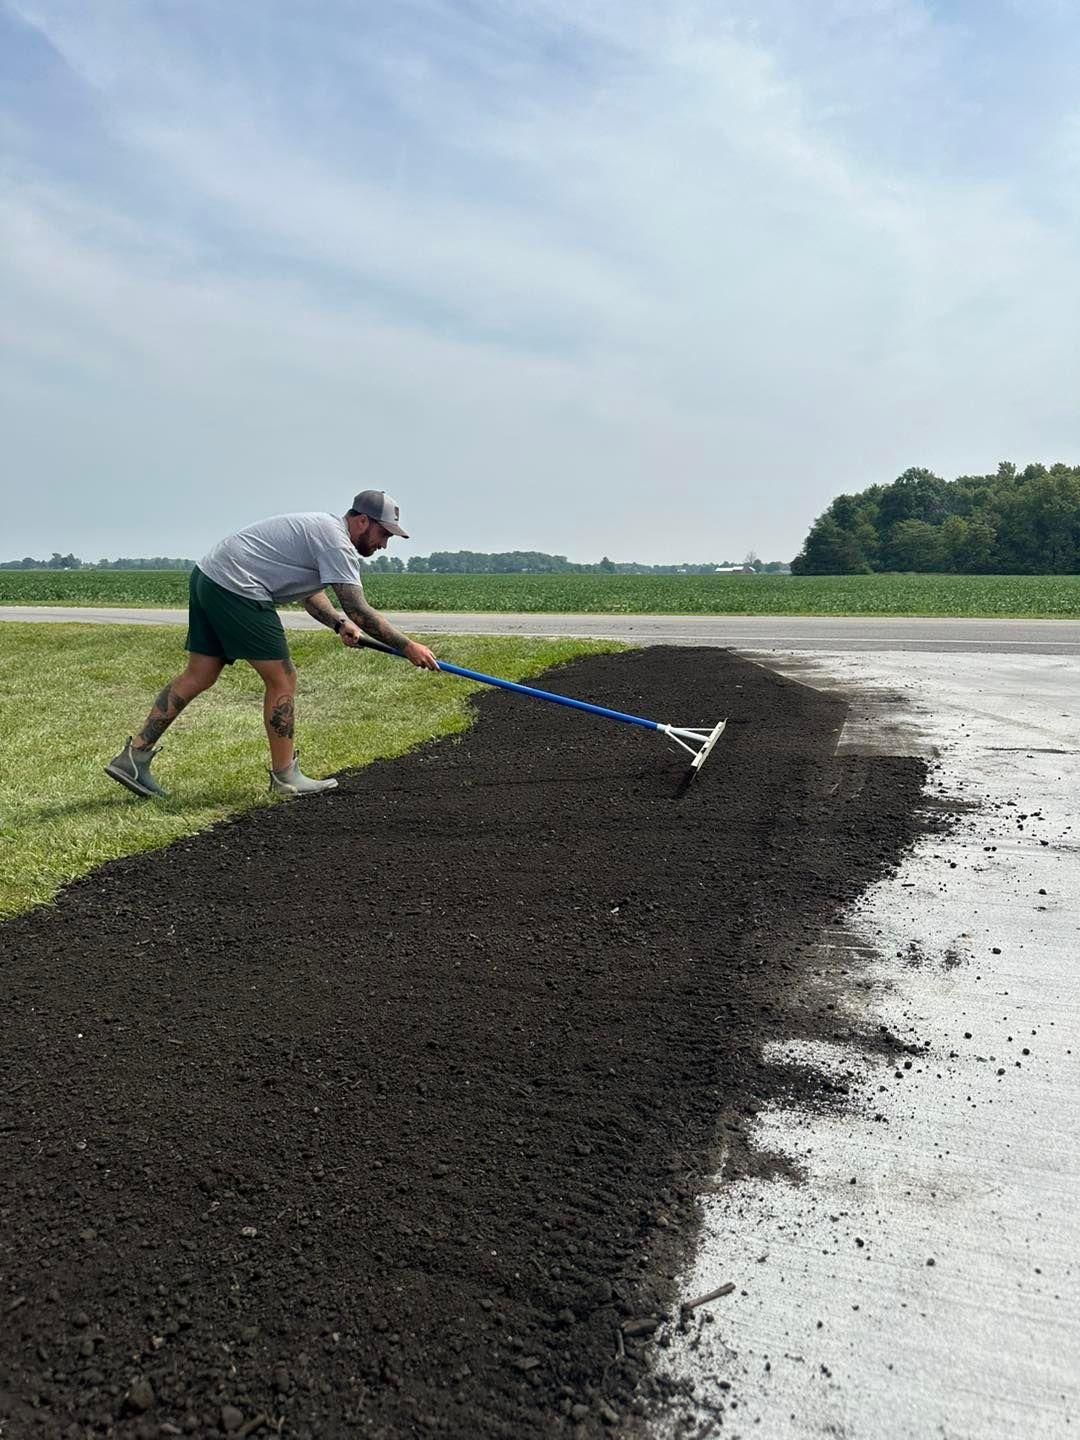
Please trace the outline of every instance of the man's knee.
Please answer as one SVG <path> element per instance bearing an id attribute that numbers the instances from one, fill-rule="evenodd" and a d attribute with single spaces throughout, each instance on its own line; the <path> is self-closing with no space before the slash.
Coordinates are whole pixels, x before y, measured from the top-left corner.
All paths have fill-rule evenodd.
<path id="1" fill-rule="evenodd" d="M 296 687 L 296 670 L 290 658 L 280 661 L 260 663 L 257 667 L 267 692 L 273 695 L 294 695 Z"/>
<path id="2" fill-rule="evenodd" d="M 225 663 L 208 656 L 191 656 L 187 667 L 176 683 L 189 698 L 201 693 L 212 686 L 220 676 Z"/>

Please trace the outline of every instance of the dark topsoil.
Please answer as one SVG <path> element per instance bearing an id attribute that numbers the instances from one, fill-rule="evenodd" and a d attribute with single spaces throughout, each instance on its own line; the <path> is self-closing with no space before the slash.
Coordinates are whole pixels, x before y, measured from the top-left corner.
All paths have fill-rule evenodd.
<path id="1" fill-rule="evenodd" d="M 152 855 L 113 864 L 69 888 L 55 904 L 0 927 L 0 1430 L 6 1437 L 200 1434 L 527 1437 L 631 1433 L 645 1403 L 664 1403 L 638 1322 L 671 1312 L 674 1272 L 693 1242 L 696 1191 L 727 1154 L 728 1169 L 763 1164 L 742 1139 L 747 1120 L 766 1102 L 829 1103 L 828 1086 L 813 1072 L 764 1064 L 764 1041 L 838 1032 L 830 1006 L 800 998 L 805 955 L 823 923 L 892 865 L 916 832 L 923 766 L 914 760 L 835 758 L 845 705 L 717 650 L 659 648 L 574 663 L 544 683 L 595 702 L 683 724 L 731 723 L 698 780 L 680 797 L 681 760 L 659 736 L 489 691 L 468 734 L 344 777 L 335 794 L 259 811 Z"/>

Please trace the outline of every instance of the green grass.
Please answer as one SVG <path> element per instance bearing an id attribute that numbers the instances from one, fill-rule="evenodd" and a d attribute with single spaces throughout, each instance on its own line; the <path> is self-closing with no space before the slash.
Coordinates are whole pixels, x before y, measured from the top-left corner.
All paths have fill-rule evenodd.
<path id="1" fill-rule="evenodd" d="M 904 574 L 830 577 L 730 576 L 721 577 L 544 575 L 444 576 L 368 574 L 364 587 L 373 605 L 386 610 L 610 614 L 793 615 L 1062 618 L 1080 617 L 1080 576 L 973 576 Z M 187 599 L 187 576 L 180 572 L 0 572 L 0 603 L 184 607 Z"/>
<path id="2" fill-rule="evenodd" d="M 96 627 L 9 623 L 0 628 L 0 916 L 9 916 L 52 898 L 60 886 L 111 859 L 156 848 L 257 805 L 274 803 L 267 794 L 267 752 L 261 720 L 261 685 L 251 668 L 239 663 L 182 715 L 168 732 L 154 772 L 172 794 L 168 802 L 141 802 L 103 775 L 102 764 L 117 752 L 127 735 L 140 726 L 157 690 L 183 666 L 182 633 L 173 628 L 136 626 Z M 461 732 L 470 724 L 465 698 L 480 687 L 454 677 L 440 677 L 370 653 L 347 652 L 328 635 L 300 633 L 289 638 L 299 672 L 297 735 L 305 769 L 316 776 L 401 754 L 428 738 Z M 439 637 L 441 658 L 517 680 L 581 654 L 623 648 L 612 643 Z"/>

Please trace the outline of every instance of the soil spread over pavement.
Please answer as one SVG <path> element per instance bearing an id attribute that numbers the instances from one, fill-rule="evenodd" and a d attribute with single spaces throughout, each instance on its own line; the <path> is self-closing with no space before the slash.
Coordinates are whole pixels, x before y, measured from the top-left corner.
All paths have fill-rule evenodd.
<path id="1" fill-rule="evenodd" d="M 836 1102 L 820 1074 L 763 1061 L 766 1041 L 849 1033 L 817 988 L 801 984 L 814 938 L 842 906 L 893 865 L 920 827 L 921 762 L 834 756 L 845 705 L 718 650 L 662 648 L 578 661 L 540 683 L 612 707 L 692 726 L 729 715 L 728 730 L 692 787 L 678 794 L 683 763 L 658 735 L 488 691 L 470 733 L 343 777 L 334 794 L 257 811 L 151 855 L 112 864 L 69 888 L 54 905 L 0 926 L 0 1431 L 7 1436 L 204 1435 L 535 1437 L 632 1433 L 645 1405 L 665 1401 L 649 1371 L 650 1330 L 673 1304 L 672 1278 L 694 1237 L 695 1195 L 717 1170 L 768 1164 L 744 1140 L 749 1119 L 769 1101 Z"/>

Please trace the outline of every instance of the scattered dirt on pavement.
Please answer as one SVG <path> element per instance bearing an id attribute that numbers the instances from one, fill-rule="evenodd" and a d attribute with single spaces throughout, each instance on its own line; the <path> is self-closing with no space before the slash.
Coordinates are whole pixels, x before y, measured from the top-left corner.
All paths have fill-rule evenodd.
<path id="1" fill-rule="evenodd" d="M 658 736 L 524 700 L 486 692 L 470 733 L 345 777 L 334 794 L 259 811 L 151 855 L 112 864 L 66 890 L 56 905 L 0 926 L 0 1431 L 8 1437 L 209 1435 L 535 1437 L 628 1433 L 658 1384 L 649 1377 L 650 1320 L 672 1312 L 674 1274 L 694 1238 L 695 1194 L 721 1164 L 769 1167 L 744 1141 L 748 1120 L 772 1099 L 835 1104 L 834 1086 L 810 1069 L 764 1063 L 765 1041 L 833 1035 L 839 1024 L 820 987 L 799 985 L 820 927 L 897 860 L 916 832 L 924 766 L 917 760 L 833 756 L 845 705 L 717 650 L 661 648 L 581 661 L 546 678 L 546 687 L 679 724 L 731 723 L 696 783 L 676 799 L 683 764 Z"/>

